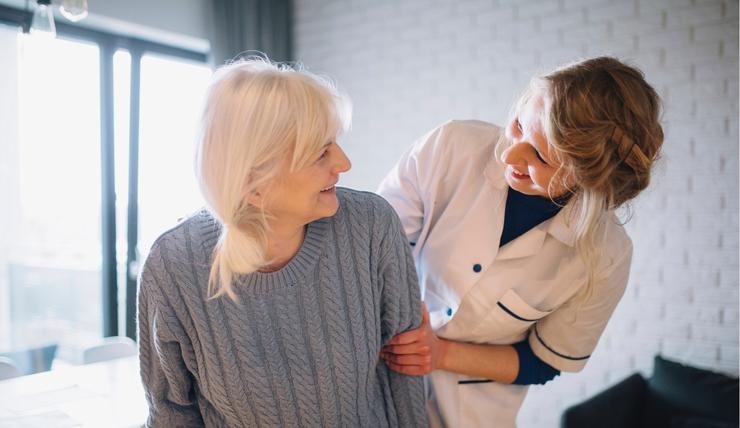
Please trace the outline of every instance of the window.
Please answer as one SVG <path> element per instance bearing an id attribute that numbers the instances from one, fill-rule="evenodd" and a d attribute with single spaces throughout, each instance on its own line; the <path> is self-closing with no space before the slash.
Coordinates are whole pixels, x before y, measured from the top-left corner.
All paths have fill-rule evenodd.
<path id="1" fill-rule="evenodd" d="M 8 227 L 2 263 L 5 267 L 3 299 L 10 300 L 4 322 L 10 328 L 1 342 L 9 347 L 29 347 L 55 341 L 60 342 L 60 352 L 100 337 L 101 301 L 100 173 L 99 122 L 99 52 L 96 45 L 63 40 L 26 37 L 14 30 L 5 29 L 2 39 L 16 48 L 17 54 L 13 63 L 17 66 L 15 107 L 17 112 L 16 138 L 5 139 L 2 148 L 11 171 L 5 191 L 12 195 L 4 211 Z"/>
<path id="2" fill-rule="evenodd" d="M 44 39 L 21 34 L 18 24 L 0 14 L 0 39 L 0 130 L 0 197 L 5 203 L 0 218 L 0 353 L 54 342 L 59 344 L 59 359 L 77 363 L 81 349 L 107 335 L 125 334 L 134 337 L 136 249 L 144 256 L 154 238 L 163 228 L 202 205 L 192 173 L 192 156 L 200 107 L 211 72 L 202 54 L 61 24 L 58 39 Z"/>
<path id="3" fill-rule="evenodd" d="M 132 57 L 128 51 L 118 50 L 114 56 L 114 71 L 116 166 L 117 220 L 117 242 L 119 290 L 118 298 L 119 308 L 128 307 L 119 311 L 119 325 L 126 326 L 127 335 L 134 332 L 133 318 L 125 314 L 135 312 L 132 292 L 138 273 L 138 266 L 145 258 L 153 242 L 163 231 L 177 223 L 179 219 L 200 208 L 204 204 L 196 184 L 193 170 L 195 142 L 205 90 L 210 80 L 211 69 L 202 63 L 159 55 L 144 55 L 140 57 L 140 108 L 137 115 L 139 133 L 135 143 L 137 163 L 133 166 L 130 160 L 130 107 L 131 69 Z M 136 186 L 133 204 L 129 206 L 132 183 Z M 134 228 L 133 240 L 128 228 Z"/>
<path id="4" fill-rule="evenodd" d="M 204 205 L 194 175 L 195 142 L 203 99 L 211 73 L 210 69 L 200 64 L 184 62 L 169 58 L 145 55 L 141 64 L 141 104 L 139 170 L 139 251 L 142 256 L 147 253 L 155 238 L 179 219 Z"/>

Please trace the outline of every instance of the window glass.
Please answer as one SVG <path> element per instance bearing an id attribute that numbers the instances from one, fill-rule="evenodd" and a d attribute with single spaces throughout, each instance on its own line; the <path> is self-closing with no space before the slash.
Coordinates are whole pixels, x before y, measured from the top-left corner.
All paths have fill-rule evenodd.
<path id="1" fill-rule="evenodd" d="M 80 348 L 98 339 L 102 330 L 101 287 L 101 209 L 99 51 L 95 44 L 25 35 L 5 29 L 0 36 L 3 52 L 1 65 L 3 76 L 3 108 L 17 112 L 2 119 L 5 134 L 0 149 L 7 168 L 2 185 L 3 199 L 3 247 L 0 251 L 0 296 L 5 310 L 0 350 L 12 350 L 52 343 L 59 344 L 58 357 L 74 361 Z"/>
<path id="2" fill-rule="evenodd" d="M 168 228 L 176 224 L 178 220 L 202 207 L 204 203 L 198 189 L 194 174 L 195 145 L 205 93 L 211 74 L 211 69 L 206 65 L 170 58 L 144 55 L 141 65 L 141 100 L 139 166 L 139 249 L 142 260 L 155 239 Z"/>
<path id="3" fill-rule="evenodd" d="M 0 129 L 4 130 L 0 145 L 0 200 L 5 202 L 0 214 L 0 353 L 54 344 L 59 345 L 56 363 L 80 363 L 82 349 L 99 342 L 103 334 L 101 212 L 100 53 L 96 43 L 22 35 L 17 27 L 0 26 Z M 212 70 L 205 65 L 174 58 L 145 55 L 141 62 L 139 141 L 139 235 L 140 261 L 160 232 L 203 205 L 193 173 L 194 149 L 202 103 Z M 129 200 L 131 85 L 131 54 L 119 49 L 113 56 L 113 72 L 116 215 L 116 249 L 118 266 L 119 334 L 125 334 L 127 232 Z"/>

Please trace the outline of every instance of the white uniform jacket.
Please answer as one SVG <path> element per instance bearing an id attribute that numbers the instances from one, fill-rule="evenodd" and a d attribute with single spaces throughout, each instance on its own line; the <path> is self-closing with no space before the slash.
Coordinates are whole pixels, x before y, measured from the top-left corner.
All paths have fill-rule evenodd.
<path id="1" fill-rule="evenodd" d="M 430 313 L 430 322 L 439 337 L 457 341 L 491 344 L 512 344 L 528 338 L 535 355 L 560 371 L 580 371 L 586 363 L 624 291 L 628 278 L 632 249 L 631 241 L 613 214 L 598 254 L 596 280 L 590 293 L 584 293 L 588 273 L 574 247 L 575 233 L 568 223 L 567 208 L 500 248 L 508 185 L 504 178 L 504 167 L 494 159 L 494 148 L 503 129 L 478 121 L 451 121 L 439 127 L 417 141 L 403 156 L 382 182 L 378 192 L 397 210 L 414 253 L 423 298 Z M 526 386 L 489 382 L 437 369 L 429 376 L 428 407 L 432 424 L 450 427 L 514 426 L 516 415 L 527 391 Z"/>

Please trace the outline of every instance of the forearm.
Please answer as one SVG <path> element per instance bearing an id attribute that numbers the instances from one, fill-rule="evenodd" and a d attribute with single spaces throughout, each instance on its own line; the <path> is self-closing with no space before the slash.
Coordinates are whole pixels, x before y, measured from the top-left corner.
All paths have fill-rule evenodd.
<path id="1" fill-rule="evenodd" d="M 479 378 L 488 379 L 503 383 L 512 383 L 517 377 L 519 370 L 519 361 L 517 351 L 511 345 L 497 345 L 475 344 L 440 339 L 441 353 L 437 368 L 444 370 Z"/>

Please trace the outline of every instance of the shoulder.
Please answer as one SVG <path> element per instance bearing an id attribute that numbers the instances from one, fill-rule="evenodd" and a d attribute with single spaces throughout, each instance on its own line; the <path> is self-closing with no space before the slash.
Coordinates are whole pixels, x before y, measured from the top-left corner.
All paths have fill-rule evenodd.
<path id="1" fill-rule="evenodd" d="M 188 241 L 196 240 L 200 242 L 205 241 L 217 234 L 220 230 L 220 226 L 217 220 L 204 208 L 193 213 L 179 220 L 173 225 L 159 235 L 152 245 L 152 251 L 165 247 L 174 249 L 180 247 Z"/>
<path id="2" fill-rule="evenodd" d="M 410 154 L 420 166 L 427 166 L 433 169 L 454 167 L 459 164 L 466 164 L 472 160 L 487 161 L 493 153 L 494 148 L 503 133 L 503 129 L 490 123 L 477 120 L 453 120 L 445 123 L 432 130 L 417 141 L 412 148 Z"/>
<path id="3" fill-rule="evenodd" d="M 607 220 L 604 241 L 605 253 L 611 256 L 612 259 L 624 258 L 626 256 L 631 256 L 633 248 L 632 241 L 625 229 L 625 228 L 616 215 L 611 214 Z"/>
<path id="4" fill-rule="evenodd" d="M 372 265 L 378 267 L 389 255 L 398 254 L 398 248 L 407 250 L 409 246 L 399 216 L 389 202 L 382 197 L 374 193 L 344 188 L 337 188 L 337 192 L 340 202 L 340 207 L 337 213 L 331 221 L 345 225 L 349 225 L 351 231 L 347 241 L 364 253 L 368 251 L 372 258 L 377 257 L 378 263 Z"/>
<path id="5" fill-rule="evenodd" d="M 392 217 L 396 215 L 391 205 L 382 197 L 372 192 L 356 190 L 342 187 L 337 187 L 337 194 L 340 204 L 340 209 L 336 215 L 351 215 L 360 216 L 360 221 L 364 220 L 368 221 L 379 217 L 388 221 L 388 216 Z"/>
<path id="6" fill-rule="evenodd" d="M 158 236 L 149 250 L 141 272 L 142 277 L 163 269 L 165 265 L 170 265 L 179 263 L 200 262 L 199 260 L 193 260 L 196 254 L 210 254 L 209 248 L 215 247 L 220 231 L 220 226 L 217 220 L 204 208 L 187 216 Z"/>
<path id="7" fill-rule="evenodd" d="M 471 120 L 451 120 L 443 124 L 439 127 L 445 134 L 451 137 L 480 137 L 485 138 L 493 136 L 498 136 L 502 129 L 501 127 L 484 121 L 469 119 Z"/>
<path id="8" fill-rule="evenodd" d="M 602 243 L 598 249 L 598 260 L 596 264 L 596 268 L 599 273 L 596 275 L 610 278 L 607 282 L 613 287 L 617 278 L 625 278 L 622 288 L 626 287 L 626 278 L 629 274 L 633 251 L 633 244 L 623 225 L 616 216 L 610 213 L 608 219 L 607 217 Z"/>
<path id="9" fill-rule="evenodd" d="M 390 231 L 402 231 L 401 223 L 396 212 L 388 201 L 377 194 L 365 191 L 361 191 L 345 188 L 337 188 L 337 193 L 340 203 L 340 207 L 333 221 L 339 221 L 354 225 L 359 228 L 355 230 L 364 230 L 368 233 L 370 237 L 380 237 L 387 236 Z"/>
<path id="10" fill-rule="evenodd" d="M 421 139 L 420 144 L 431 144 L 441 147 L 447 147 L 451 146 L 460 147 L 472 147 L 490 144 L 494 144 L 503 131 L 502 128 L 490 123 L 478 120 L 451 120 L 436 127 Z"/>

